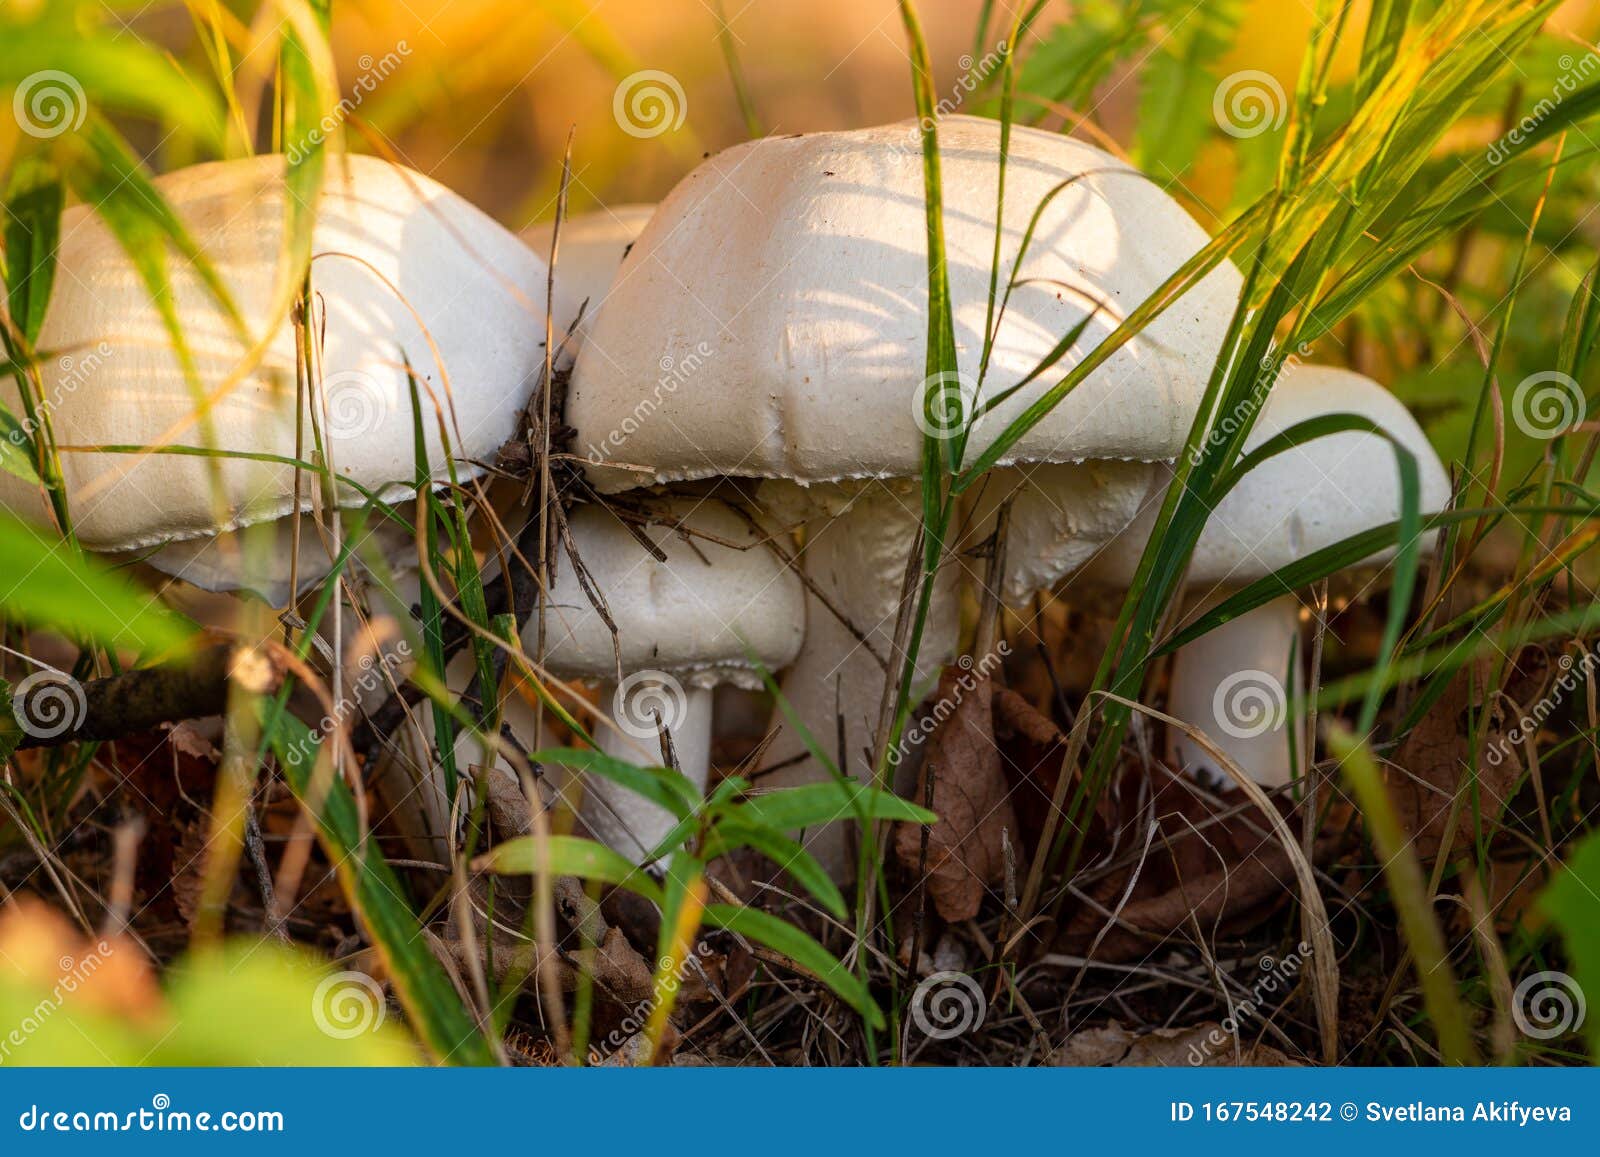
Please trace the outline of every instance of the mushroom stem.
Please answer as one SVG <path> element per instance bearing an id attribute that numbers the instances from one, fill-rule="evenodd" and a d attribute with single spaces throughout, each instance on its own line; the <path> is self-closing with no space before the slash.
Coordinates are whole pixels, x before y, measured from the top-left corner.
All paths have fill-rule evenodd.
<path id="1" fill-rule="evenodd" d="M 585 824 L 598 839 L 638 863 L 645 862 L 648 854 L 677 822 L 673 816 L 659 805 L 601 776 L 587 776 L 581 813 Z M 709 780 L 714 694 L 710 687 L 687 686 L 677 718 L 666 721 L 680 772 L 702 793 Z M 600 752 L 632 764 L 660 764 L 655 736 L 632 735 L 610 726 L 600 726 L 594 735 Z M 601 685 L 601 704 L 616 702 L 616 685 L 607 681 Z"/>
<path id="2" fill-rule="evenodd" d="M 907 560 L 916 542 L 920 522 L 916 494 L 871 483 L 855 493 L 842 513 L 809 521 L 801 562 L 810 582 L 806 600 L 806 637 L 798 656 L 783 679 L 781 690 L 794 714 L 817 745 L 843 772 L 867 783 L 873 775 L 873 745 L 886 683 L 899 677 L 901 664 L 892 648 Z M 918 653 L 911 692 L 914 696 L 933 680 L 954 649 L 959 624 L 953 568 L 944 568 L 937 581 Z M 757 781 L 764 788 L 780 788 L 825 781 L 829 774 L 785 716 L 762 764 L 777 769 Z M 839 823 L 807 833 L 807 847 L 837 879 L 847 879 L 855 869 Z"/>
<path id="3" fill-rule="evenodd" d="M 1295 595 L 1283 595 L 1216 628 L 1178 651 L 1172 669 L 1167 712 L 1199 729 L 1253 780 L 1267 787 L 1287 785 L 1292 774 L 1291 745 L 1296 729 L 1291 725 L 1303 690 L 1302 660 L 1299 651 L 1299 603 Z M 1228 786 L 1233 780 L 1221 770 L 1215 757 L 1187 735 L 1175 733 L 1172 738 L 1173 757 L 1182 769 Z"/>

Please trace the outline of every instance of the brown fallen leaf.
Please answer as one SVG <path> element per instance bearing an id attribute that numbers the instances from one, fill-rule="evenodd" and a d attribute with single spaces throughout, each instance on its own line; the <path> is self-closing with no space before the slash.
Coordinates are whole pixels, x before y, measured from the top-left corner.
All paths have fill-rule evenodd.
<path id="1" fill-rule="evenodd" d="M 1236 792 L 1217 800 L 1191 779 L 1160 766 L 1150 769 L 1130 762 L 1099 801 L 1084 840 L 1083 864 L 1110 863 L 1081 888 L 1085 899 L 1067 911 L 1055 943 L 1060 950 L 1110 963 L 1139 959 L 1175 936 L 1239 934 L 1261 922 L 1298 890 L 1290 859 L 1262 816 Z M 993 719 L 1004 770 L 1013 783 L 1020 823 L 1032 852 L 1058 783 L 1067 740 L 1056 725 L 1020 696 L 1000 688 L 993 695 Z M 1318 858 L 1330 857 L 1339 843 L 1337 835 L 1317 843 Z"/>
<path id="2" fill-rule="evenodd" d="M 1414 848 L 1424 861 L 1434 858 L 1445 844 L 1450 812 L 1457 808 L 1457 831 L 1452 845 L 1457 851 L 1474 838 L 1479 817 L 1490 831 L 1523 774 L 1522 750 L 1506 734 L 1516 721 L 1507 720 L 1500 696 L 1490 696 L 1485 686 L 1491 666 L 1488 656 L 1457 671 L 1438 701 L 1408 733 L 1385 768 L 1388 787 L 1402 828 L 1414 837 Z M 1526 648 L 1518 657 L 1506 693 L 1519 704 L 1538 697 L 1542 685 L 1544 664 L 1534 658 L 1541 653 Z M 1478 751 L 1474 723 L 1487 708 L 1491 718 L 1482 748 Z"/>
<path id="3" fill-rule="evenodd" d="M 927 830 L 925 880 L 934 908 L 945 921 L 959 921 L 976 916 L 986 890 L 1004 879 L 1003 832 L 1018 833 L 1017 822 L 994 734 L 991 706 L 992 682 L 989 676 L 954 665 L 942 671 L 936 700 L 925 716 L 932 729 L 914 798 L 925 803 L 931 776 L 931 808 L 941 818 Z M 900 824 L 895 833 L 894 849 L 901 864 L 914 873 L 922 862 L 923 827 L 913 824 Z"/>

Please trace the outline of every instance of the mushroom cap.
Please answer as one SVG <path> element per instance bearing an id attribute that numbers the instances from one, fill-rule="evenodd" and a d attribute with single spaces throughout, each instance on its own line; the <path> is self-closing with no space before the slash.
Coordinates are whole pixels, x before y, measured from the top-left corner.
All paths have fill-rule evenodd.
<path id="1" fill-rule="evenodd" d="M 1154 474 L 1165 469 L 1159 464 L 1122 461 L 1091 461 L 996 469 L 976 488 L 969 536 L 975 543 L 992 533 L 999 506 L 1006 498 L 1012 499 L 999 597 L 1009 606 L 1023 606 L 1037 591 L 1049 589 L 1064 577 L 1089 564 L 1135 521 L 1146 504 Z"/>
<path id="2" fill-rule="evenodd" d="M 681 499 L 669 505 L 666 525 L 653 523 L 640 529 L 667 556 L 665 563 L 651 556 L 612 512 L 598 506 L 580 507 L 569 518 L 577 551 L 604 596 L 616 628 L 623 676 L 646 669 L 664 672 L 694 685 L 709 686 L 726 681 L 757 688 L 762 684 L 752 658 L 770 671 L 789 665 L 798 652 L 805 628 L 804 588 L 797 574 L 763 543 L 763 536 L 724 503 L 706 499 Z M 619 674 L 611 633 L 586 596 L 562 550 L 546 615 L 546 666 L 563 677 L 610 679 Z M 696 534 L 687 537 L 674 527 L 678 523 Z"/>
<path id="3" fill-rule="evenodd" d="M 768 138 L 733 147 L 700 165 L 673 190 L 637 239 L 579 354 L 566 408 L 599 488 L 618 491 L 650 480 L 620 465 L 647 465 L 656 481 L 730 475 L 816 481 L 919 474 L 927 329 L 927 243 L 922 160 L 914 121 L 863 130 Z M 969 443 L 969 460 L 1208 241 L 1205 231 L 1155 183 L 1100 149 L 1056 134 L 1016 127 L 1007 168 L 1000 285 L 1002 291 L 1036 206 L 1063 180 L 1077 176 L 1044 210 L 1001 324 L 982 393 L 989 397 L 1024 378 L 1073 327 L 1100 308 L 1075 347 L 1057 365 L 982 418 Z M 1225 262 L 1092 373 L 1006 455 L 1005 462 L 1170 458 L 1180 450 L 1239 294 L 1240 276 Z M 945 237 L 962 385 L 972 393 L 982 351 L 995 233 L 999 123 L 953 115 L 940 121 Z"/>
<path id="4" fill-rule="evenodd" d="M 163 573 L 214 593 L 249 588 L 274 606 L 284 605 L 293 596 L 321 582 L 332 571 L 338 547 L 325 539 L 310 515 L 301 518 L 299 552 L 295 561 L 292 515 L 229 537 L 234 541 L 224 544 L 221 534 L 176 541 L 143 556 L 141 561 Z M 396 569 L 408 570 L 416 566 L 416 543 L 411 530 L 375 513 L 369 515 L 359 544 L 351 543 L 350 570 L 361 570 L 364 552 L 376 550 Z M 293 571 L 298 590 L 291 590 L 291 560 L 298 562 Z M 413 504 L 404 504 L 401 513 L 413 511 Z"/>
<path id="5" fill-rule="evenodd" d="M 324 432 L 336 473 L 393 501 L 414 493 L 413 418 L 405 358 L 419 379 L 429 458 L 436 479 L 447 475 L 435 404 L 449 414 L 451 451 L 460 460 L 489 457 L 512 433 L 541 366 L 547 273 L 543 260 L 482 212 L 431 179 L 375 158 L 354 155 L 330 161 L 313 235 L 313 277 L 318 299 L 326 308 L 322 377 L 328 417 Z M 44 384 L 58 446 L 204 444 L 191 388 L 139 274 L 100 217 L 81 205 L 64 214 L 55 292 L 37 345 L 75 359 L 59 376 L 47 361 Z M 117 550 L 197 537 L 283 516 L 294 508 L 295 472 L 291 466 L 252 460 L 161 454 L 108 454 L 62 451 L 62 469 L 81 541 L 92 549 Z M 285 225 L 285 158 L 277 155 L 193 166 L 155 180 L 233 296 L 247 326 L 260 330 L 273 306 Z M 313 444 L 309 422 L 297 444 L 294 326 L 284 321 L 262 360 L 212 408 L 213 449 L 290 456 Z M 190 263 L 174 257 L 166 263 L 175 306 L 204 391 L 216 391 L 247 351 Z M 47 514 L 36 487 L 0 473 L 0 505 L 30 518 Z M 211 468 L 214 462 L 222 477 L 224 517 L 216 518 Z M 14 380 L 0 383 L 0 399 L 19 414 Z M 357 488 L 339 486 L 343 506 L 367 501 Z M 309 510 L 315 478 L 302 478 L 301 507 Z"/>
<path id="6" fill-rule="evenodd" d="M 584 331 L 606 298 L 626 254 L 655 211 L 655 204 L 636 203 L 602 208 L 568 218 L 561 225 L 559 257 L 555 271 L 558 300 L 570 306 L 567 311 L 554 317 L 558 338 L 572 327 L 582 307 Z M 548 263 L 552 238 L 552 222 L 543 222 L 524 229 L 520 235 L 523 241 Z"/>
<path id="7" fill-rule="evenodd" d="M 1393 447 L 1388 440 L 1364 431 L 1343 431 L 1292 447 L 1254 467 L 1217 505 L 1197 543 L 1188 572 L 1188 585 L 1250 582 L 1263 577 L 1311 553 L 1400 518 L 1401 493 Z M 1281 431 L 1318 416 L 1349 413 L 1369 418 L 1418 458 L 1419 506 L 1424 515 L 1445 509 L 1452 492 L 1443 464 L 1409 410 L 1382 385 L 1356 372 L 1331 366 L 1289 365 L 1271 392 L 1245 443 L 1247 453 Z M 1133 577 L 1171 476 L 1170 468 L 1160 467 L 1140 518 L 1096 559 L 1091 576 L 1097 581 L 1124 587 Z M 1393 553 L 1386 549 L 1362 561 L 1374 564 Z M 1431 536 L 1423 537 L 1423 550 L 1431 548 Z"/>

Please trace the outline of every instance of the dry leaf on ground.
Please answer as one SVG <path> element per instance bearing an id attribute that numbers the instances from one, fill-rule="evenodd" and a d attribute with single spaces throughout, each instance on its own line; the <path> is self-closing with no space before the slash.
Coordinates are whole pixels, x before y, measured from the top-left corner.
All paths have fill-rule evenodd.
<path id="1" fill-rule="evenodd" d="M 994 734 L 990 677 L 953 665 L 942 672 L 936 701 L 927 715 L 933 726 L 914 798 L 927 802 L 931 776 L 931 809 L 941 818 L 927 830 L 925 877 L 929 894 L 939 915 L 947 921 L 961 921 L 977 914 L 986 890 L 1004 879 L 1003 832 L 1018 833 L 1017 822 Z M 895 852 L 902 865 L 914 873 L 922 862 L 923 827 L 904 823 L 895 832 Z"/>

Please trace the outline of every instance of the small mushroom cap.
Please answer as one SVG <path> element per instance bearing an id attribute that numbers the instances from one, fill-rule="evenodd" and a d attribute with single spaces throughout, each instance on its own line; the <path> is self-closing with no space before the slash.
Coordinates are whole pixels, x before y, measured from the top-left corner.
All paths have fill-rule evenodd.
<path id="1" fill-rule="evenodd" d="M 413 417 L 405 359 L 418 377 L 434 477 L 445 477 L 445 452 L 434 405 L 449 415 L 451 450 L 468 476 L 514 433 L 526 398 L 542 367 L 546 266 L 516 237 L 452 192 L 423 176 L 372 157 L 331 159 L 314 229 L 312 274 L 318 300 L 326 309 L 321 377 L 328 413 L 325 438 L 336 472 L 392 501 L 414 492 Z M 38 347 L 74 359 L 44 364 L 44 389 L 58 445 L 205 445 L 190 384 L 138 273 L 102 220 L 84 206 L 64 214 L 58 276 Z M 165 454 L 105 454 L 64 451 L 61 463 L 80 538 L 90 549 L 127 550 L 282 517 L 294 508 L 294 468 L 264 461 Z M 286 216 L 285 157 L 263 156 L 180 169 L 155 181 L 232 294 L 247 326 L 258 336 L 275 302 Z M 294 326 L 285 320 L 259 363 L 212 410 L 213 449 L 310 458 L 310 423 L 298 443 Z M 176 309 L 204 391 L 219 389 L 247 350 L 190 263 L 174 257 L 166 263 Z M 40 519 L 47 511 L 35 488 L 9 474 L 0 474 L 0 506 Z M 222 476 L 224 517 L 215 517 L 212 464 Z M 20 414 L 13 380 L 0 383 L 0 400 Z M 367 500 L 355 487 L 340 487 L 339 502 L 355 506 Z M 302 476 L 301 505 L 308 509 L 315 476 Z"/>
<path id="2" fill-rule="evenodd" d="M 802 483 L 918 474 L 923 439 L 927 318 L 927 249 L 922 158 L 913 121 L 864 130 L 766 138 L 729 149 L 699 166 L 675 188 L 637 239 L 578 356 L 566 410 L 599 487 L 618 491 L 650 480 L 624 465 L 647 465 L 657 481 L 724 475 L 789 478 Z M 983 391 L 991 397 L 1030 373 L 1078 323 L 1095 314 L 1076 346 L 1057 365 L 983 417 L 968 446 L 970 459 L 1208 241 L 1207 235 L 1161 187 L 1106 152 L 1057 134 L 1017 127 L 1008 162 L 1000 282 L 1002 291 L 1034 211 L 1060 182 L 1076 177 L 1044 209 L 1004 314 Z M 1225 262 L 1091 375 L 1008 453 L 1006 462 L 1169 458 L 1180 450 L 1238 296 L 1239 274 Z M 994 121 L 953 115 L 939 121 L 945 230 L 962 389 L 972 394 L 983 346 L 995 231 L 1000 126 Z"/>
<path id="3" fill-rule="evenodd" d="M 332 570 L 339 547 L 330 540 L 326 542 L 311 515 L 301 518 L 298 557 L 295 552 L 293 518 L 289 516 L 225 536 L 216 535 L 177 541 L 141 557 L 143 562 L 165 574 L 214 593 L 252 589 L 273 606 L 283 606 L 294 595 L 321 582 Z M 359 543 L 347 538 L 352 553 L 347 572 L 361 569 L 362 559 L 372 551 L 382 555 L 393 568 L 410 569 L 416 565 L 416 543 L 411 529 L 375 514 L 369 515 Z M 290 590 L 292 560 L 295 581 L 300 591 Z M 407 517 L 415 505 L 407 503 L 399 509 Z M 353 529 L 347 522 L 344 530 L 349 536 Z"/>
<path id="4" fill-rule="evenodd" d="M 649 554 L 612 512 L 597 506 L 580 507 L 570 518 L 578 554 L 601 590 L 617 628 L 622 675 L 648 669 L 665 672 L 699 687 L 728 681 L 753 688 L 762 684 L 751 657 L 770 671 L 789 665 L 799 650 L 804 628 L 804 590 L 798 576 L 770 549 L 749 522 L 719 501 L 684 499 L 669 505 L 666 524 L 651 523 L 641 531 L 667 555 L 665 563 Z M 583 591 L 566 555 L 561 551 L 546 620 L 546 661 L 550 669 L 563 677 L 610 679 L 618 675 L 611 633 Z"/>
<path id="5" fill-rule="evenodd" d="M 1227 494 L 1212 513 L 1194 551 L 1187 578 L 1190 585 L 1252 582 L 1320 549 L 1399 518 L 1402 497 L 1393 447 L 1388 440 L 1364 431 L 1345 431 L 1304 442 L 1260 463 Z M 1408 409 L 1380 384 L 1353 371 L 1329 366 L 1291 365 L 1273 388 L 1246 442 L 1247 453 L 1283 430 L 1319 416 L 1349 412 L 1369 419 L 1416 456 L 1419 470 L 1419 507 L 1424 515 L 1444 510 L 1450 498 L 1449 478 L 1441 461 Z M 1139 519 L 1097 559 L 1092 573 L 1095 580 L 1122 587 L 1132 579 L 1171 474 L 1163 468 Z M 1363 561 L 1374 564 L 1393 552 L 1385 550 Z M 1422 549 L 1431 548 L 1432 536 L 1423 537 Z"/>
<path id="6" fill-rule="evenodd" d="M 1137 518 L 1146 503 L 1153 475 L 1164 469 L 1160 464 L 1120 461 L 1089 461 L 1081 463 L 1004 468 L 993 471 L 977 489 L 970 537 L 975 543 L 992 534 L 999 506 L 1007 499 L 1011 500 L 1000 598 L 1009 606 L 1023 606 L 1037 591 L 1050 589 L 1063 578 L 1089 564 Z"/>
<path id="7" fill-rule="evenodd" d="M 656 205 L 639 203 L 607 207 L 571 217 L 561 223 L 560 246 L 555 273 L 558 300 L 571 308 L 553 318 L 558 339 L 571 328 L 582 308 L 584 331 L 603 304 L 627 252 L 654 213 Z M 551 222 L 541 222 L 522 231 L 522 240 L 548 263 L 553 235 Z"/>

